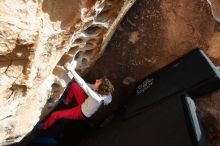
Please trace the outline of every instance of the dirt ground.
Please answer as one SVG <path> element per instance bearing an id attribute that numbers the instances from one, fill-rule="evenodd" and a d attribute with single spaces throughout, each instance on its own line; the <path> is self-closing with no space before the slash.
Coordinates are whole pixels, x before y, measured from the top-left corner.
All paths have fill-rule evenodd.
<path id="1" fill-rule="evenodd" d="M 219 51 L 220 47 L 220 26 L 212 17 L 210 7 L 206 0 L 174 0 L 138 0 L 122 21 L 108 45 L 104 54 L 96 63 L 93 67 L 91 71 L 87 76 L 88 80 L 92 81 L 100 76 L 105 75 L 113 81 L 116 91 L 114 94 L 113 104 L 109 107 L 96 114 L 93 120 L 96 122 L 101 121 L 108 114 L 115 111 L 124 104 L 126 99 L 134 89 L 134 82 L 155 71 L 161 68 L 194 48 L 201 48 L 205 51 L 216 66 L 220 65 L 220 55 Z M 220 118 L 219 114 L 220 100 L 220 90 L 203 98 L 198 99 L 196 103 L 206 126 L 208 134 L 220 130 Z"/>

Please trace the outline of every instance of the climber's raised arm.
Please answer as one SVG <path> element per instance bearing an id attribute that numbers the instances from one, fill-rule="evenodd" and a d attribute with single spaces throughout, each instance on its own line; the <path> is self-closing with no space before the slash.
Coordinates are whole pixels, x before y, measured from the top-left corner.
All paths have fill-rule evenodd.
<path id="1" fill-rule="evenodd" d="M 79 76 L 75 70 L 72 70 L 67 68 L 71 73 L 73 76 L 73 77 L 76 81 L 81 87 L 85 92 L 87 95 L 93 98 L 98 101 L 104 100 L 96 93 L 96 92 L 92 90 L 84 80 Z"/>

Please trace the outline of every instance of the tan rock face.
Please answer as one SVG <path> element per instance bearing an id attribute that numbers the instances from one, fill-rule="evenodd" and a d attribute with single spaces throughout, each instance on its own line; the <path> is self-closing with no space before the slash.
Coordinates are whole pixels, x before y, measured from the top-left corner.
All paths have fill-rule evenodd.
<path id="1" fill-rule="evenodd" d="M 48 98 L 52 98 L 56 100 L 62 93 L 67 84 L 71 79 L 62 65 L 69 63 L 75 65 L 77 70 L 82 73 L 86 72 L 91 65 L 100 57 L 105 49 L 105 47 L 112 35 L 116 26 L 121 19 L 134 2 L 134 0 L 116 1 L 118 0 L 37 0 L 4 0 L 0 2 L 0 93 L 0 145 L 3 145 L 17 142 L 27 134 L 33 127 L 39 119 L 40 114 L 47 114 L 42 110 Z"/>

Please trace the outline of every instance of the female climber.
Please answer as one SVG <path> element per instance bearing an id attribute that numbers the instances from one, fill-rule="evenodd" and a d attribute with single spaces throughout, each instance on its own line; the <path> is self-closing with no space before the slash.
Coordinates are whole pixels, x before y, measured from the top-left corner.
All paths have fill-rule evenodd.
<path id="1" fill-rule="evenodd" d="M 42 128 L 46 129 L 52 125 L 58 120 L 61 119 L 65 119 L 82 120 L 90 117 L 95 113 L 96 113 L 102 104 L 104 105 L 108 105 L 112 100 L 112 94 L 114 90 L 114 88 L 110 80 L 105 77 L 96 80 L 94 84 L 88 84 L 74 71 L 76 70 L 71 70 L 71 65 L 66 65 L 68 66 L 63 67 L 70 72 L 75 80 L 70 85 L 67 91 L 67 94 L 64 103 L 68 104 L 75 98 L 78 105 L 69 109 L 62 110 L 53 112 L 46 120 L 46 121 L 41 124 Z"/>

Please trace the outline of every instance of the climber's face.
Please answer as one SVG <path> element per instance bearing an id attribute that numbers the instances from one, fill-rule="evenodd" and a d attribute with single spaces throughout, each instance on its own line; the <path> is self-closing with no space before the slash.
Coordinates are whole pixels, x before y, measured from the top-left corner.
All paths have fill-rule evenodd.
<path id="1" fill-rule="evenodd" d="M 102 82 L 102 79 L 96 79 L 95 84 L 94 85 L 96 90 L 98 90 L 98 89 Z"/>

